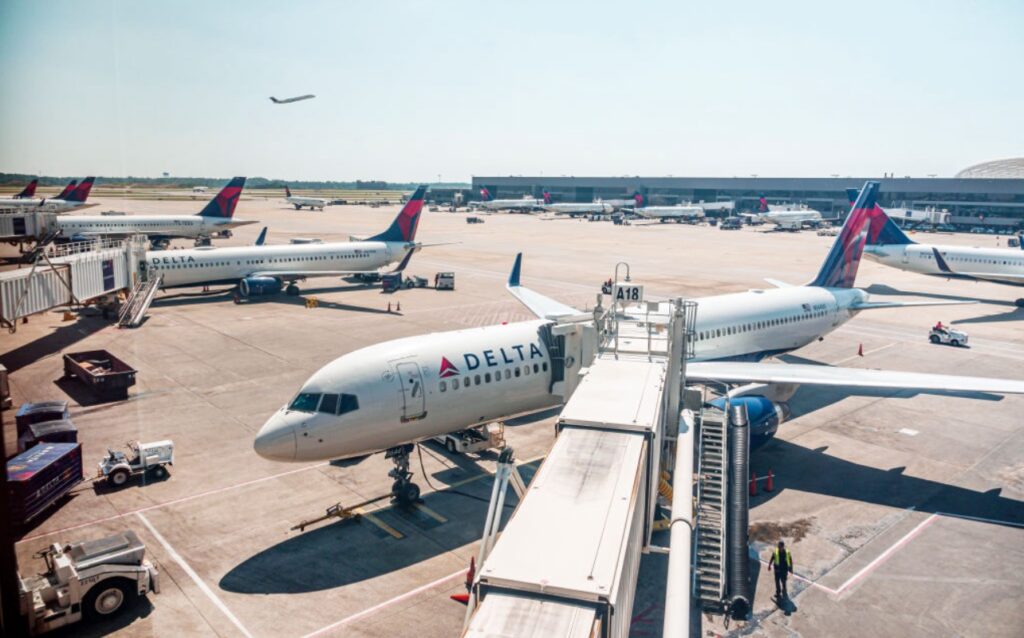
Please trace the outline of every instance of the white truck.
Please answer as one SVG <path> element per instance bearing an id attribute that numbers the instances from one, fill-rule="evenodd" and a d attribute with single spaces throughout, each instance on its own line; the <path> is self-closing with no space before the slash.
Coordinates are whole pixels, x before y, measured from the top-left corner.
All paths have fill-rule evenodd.
<path id="1" fill-rule="evenodd" d="M 121 451 L 108 449 L 108 453 L 98 465 L 97 478 L 104 478 L 111 484 L 116 487 L 124 486 L 132 476 L 144 473 L 155 479 L 164 479 L 168 473 L 166 466 L 173 465 L 174 444 L 169 439 L 150 443 L 128 442 L 130 456 Z"/>
<path id="2" fill-rule="evenodd" d="M 960 330 L 947 326 L 936 325 L 929 331 L 929 341 L 933 344 L 944 344 L 956 347 L 966 347 L 968 342 L 968 334 Z"/>
<path id="3" fill-rule="evenodd" d="M 491 449 L 504 449 L 506 445 L 504 434 L 504 423 L 497 422 L 458 431 L 434 437 L 434 441 L 443 445 L 451 454 L 462 453 L 477 453 Z"/>
<path id="4" fill-rule="evenodd" d="M 125 531 L 106 538 L 76 543 L 62 547 L 56 543 L 35 555 L 45 560 L 47 571 L 34 577 L 19 578 L 21 612 L 27 619 L 30 635 L 37 635 L 79 621 L 84 617 L 89 620 L 108 618 L 136 603 L 139 596 L 152 592 L 159 593 L 159 573 L 145 557 L 145 546 L 133 531 Z"/>

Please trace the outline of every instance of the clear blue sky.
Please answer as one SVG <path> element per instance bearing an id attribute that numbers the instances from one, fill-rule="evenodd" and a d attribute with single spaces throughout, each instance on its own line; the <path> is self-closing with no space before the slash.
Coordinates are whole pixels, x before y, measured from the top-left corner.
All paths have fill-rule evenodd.
<path id="1" fill-rule="evenodd" d="M 788 2 L 384 2 L 167 2 L 6 0 L 0 4 L 0 171 L 51 174 L 249 176 L 316 179 L 465 180 L 473 174 L 787 176 L 949 174 L 978 161 L 1024 155 L 1024 1 Z M 317 100 L 276 107 L 266 97 L 316 93 Z"/>

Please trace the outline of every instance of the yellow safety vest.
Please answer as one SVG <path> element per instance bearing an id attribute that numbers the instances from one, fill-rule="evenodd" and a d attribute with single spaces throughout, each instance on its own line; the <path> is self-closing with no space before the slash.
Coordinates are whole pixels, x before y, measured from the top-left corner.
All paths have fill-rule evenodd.
<path id="1" fill-rule="evenodd" d="M 774 562 L 777 568 L 778 567 L 782 566 L 779 554 L 779 550 L 776 548 L 773 553 L 774 557 Z M 792 567 L 792 563 L 791 554 L 788 548 L 785 552 L 785 556 L 787 563 L 787 567 L 791 569 Z"/>

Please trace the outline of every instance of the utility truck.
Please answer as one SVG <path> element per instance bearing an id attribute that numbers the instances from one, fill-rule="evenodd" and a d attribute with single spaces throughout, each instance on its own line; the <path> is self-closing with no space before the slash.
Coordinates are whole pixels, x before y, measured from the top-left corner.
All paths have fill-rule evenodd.
<path id="1" fill-rule="evenodd" d="M 98 465 L 97 478 L 104 478 L 112 485 L 116 487 L 124 486 L 133 475 L 146 474 L 155 479 L 164 479 L 168 473 L 166 466 L 173 465 L 173 456 L 174 446 L 172 441 L 164 440 L 145 444 L 133 441 L 127 444 L 129 454 L 119 450 L 108 449 L 108 453 Z"/>

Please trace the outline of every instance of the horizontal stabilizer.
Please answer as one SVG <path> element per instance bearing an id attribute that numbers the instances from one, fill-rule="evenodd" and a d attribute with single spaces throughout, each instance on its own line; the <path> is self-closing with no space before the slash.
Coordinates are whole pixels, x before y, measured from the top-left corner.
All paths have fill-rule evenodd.
<path id="1" fill-rule="evenodd" d="M 885 389 L 927 391 L 931 393 L 961 394 L 965 392 L 978 392 L 1000 394 L 1024 394 L 1024 381 L 990 378 L 853 368 L 847 368 L 802 364 L 747 363 L 734 362 L 693 362 L 686 365 L 687 379 L 693 381 L 713 381 L 736 383 L 793 384 L 869 389 Z"/>
<path id="2" fill-rule="evenodd" d="M 770 278 L 766 278 L 763 280 L 777 288 L 786 288 L 793 287 L 793 284 L 790 284 L 777 279 Z"/>
<path id="3" fill-rule="evenodd" d="M 522 253 L 518 253 L 508 280 L 507 289 L 510 293 L 539 318 L 554 319 L 562 317 L 575 316 L 581 314 L 578 310 L 520 285 Z"/>

